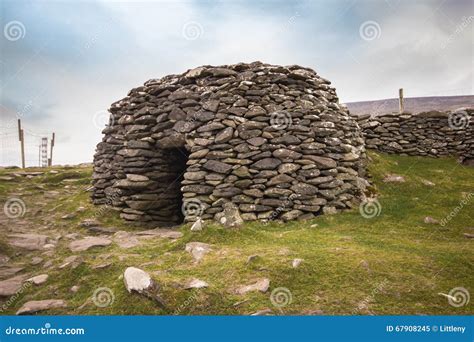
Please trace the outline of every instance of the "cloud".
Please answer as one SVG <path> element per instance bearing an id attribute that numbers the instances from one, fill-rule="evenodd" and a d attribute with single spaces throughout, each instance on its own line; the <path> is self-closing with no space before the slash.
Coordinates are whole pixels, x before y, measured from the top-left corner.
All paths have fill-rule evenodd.
<path id="1" fill-rule="evenodd" d="M 2 27 L 11 20 L 20 20 L 26 28 L 25 38 L 15 41 L 0 38 L 0 96 L 1 128 L 6 118 L 14 118 L 21 111 L 24 124 L 31 132 L 56 132 L 55 163 L 74 163 L 92 160 L 95 147 L 101 138 L 101 128 L 92 124 L 95 113 L 105 110 L 113 102 L 125 96 L 130 88 L 141 85 L 146 80 L 184 71 L 202 64 L 226 64 L 259 60 L 277 64 L 298 64 L 311 67 L 324 77 L 332 81 L 342 102 L 369 100 L 396 96 L 399 87 L 404 87 L 406 96 L 472 94 L 473 77 L 472 70 L 472 4 L 468 1 L 445 2 L 441 1 L 408 1 L 390 0 L 377 2 L 357 0 L 321 1 L 225 1 L 210 2 L 190 1 L 98 2 L 12 1 L 2 1 Z M 373 20 L 380 26 L 380 34 L 375 40 L 364 40 L 360 33 L 361 24 Z M 195 30 L 190 33 L 198 36 L 187 36 L 186 30 L 189 26 Z M 7 141 L 9 145 L 16 150 L 17 142 Z"/>

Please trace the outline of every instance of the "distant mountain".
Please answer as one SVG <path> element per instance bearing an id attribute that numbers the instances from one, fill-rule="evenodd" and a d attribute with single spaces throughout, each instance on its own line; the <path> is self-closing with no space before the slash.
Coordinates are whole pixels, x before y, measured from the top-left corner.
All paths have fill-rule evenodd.
<path id="1" fill-rule="evenodd" d="M 474 95 L 468 95 L 464 96 L 447 96 L 425 97 L 404 98 L 405 111 L 416 113 L 433 110 L 443 111 L 454 110 L 463 107 L 474 107 Z M 390 99 L 372 101 L 350 102 L 345 104 L 352 114 L 359 115 L 366 114 L 379 115 L 384 113 L 399 112 L 399 107 L 398 98 L 392 98 Z"/>

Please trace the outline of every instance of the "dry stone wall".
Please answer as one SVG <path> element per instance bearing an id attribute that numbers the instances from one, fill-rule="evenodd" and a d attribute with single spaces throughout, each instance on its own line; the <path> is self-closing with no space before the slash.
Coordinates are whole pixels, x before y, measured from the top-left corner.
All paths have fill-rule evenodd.
<path id="1" fill-rule="evenodd" d="M 216 67 L 206 65 L 180 74 L 150 80 L 140 87 L 131 90 L 127 96 L 110 107 L 110 123 L 104 130 L 103 140 L 98 144 L 94 159 L 93 190 L 92 198 L 95 204 L 108 203 L 121 211 L 121 217 L 129 221 L 148 222 L 165 226 L 198 219 L 215 219 L 226 225 L 232 225 L 244 220 L 301 219 L 324 213 L 331 213 L 352 207 L 368 184 L 364 179 L 366 159 L 364 141 L 357 123 L 339 103 L 336 93 L 328 81 L 318 76 L 313 70 L 297 66 L 276 66 L 257 62 Z"/>
<path id="2" fill-rule="evenodd" d="M 474 160 L 474 109 L 461 109 L 453 112 L 443 112 L 433 111 L 420 113 L 415 115 L 408 113 L 399 114 L 399 113 L 381 115 L 374 117 L 367 115 L 355 117 L 362 130 L 366 143 L 366 148 L 391 153 L 410 155 L 438 157 L 452 155 L 460 157 L 461 161 L 467 164 L 472 164 Z"/>

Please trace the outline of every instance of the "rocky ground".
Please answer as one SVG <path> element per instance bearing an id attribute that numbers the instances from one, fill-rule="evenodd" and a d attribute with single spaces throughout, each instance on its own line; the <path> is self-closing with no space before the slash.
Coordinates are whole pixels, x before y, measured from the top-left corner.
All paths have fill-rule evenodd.
<path id="1" fill-rule="evenodd" d="M 474 234 L 474 169 L 457 164 L 455 160 L 394 156 L 371 153 L 370 171 L 375 185 L 376 199 L 350 212 L 283 224 L 277 221 L 267 223 L 253 222 L 236 229 L 227 229 L 205 222 L 201 230 L 191 231 L 189 224 L 169 229 L 153 229 L 130 226 L 119 219 L 117 212 L 107 206 L 97 207 L 89 203 L 91 167 L 56 167 L 45 169 L 0 169 L 0 202 L 4 208 L 0 212 L 0 313 L 8 314 L 204 314 L 472 314 L 474 310 L 468 294 L 474 290 L 474 250 L 472 246 Z"/>

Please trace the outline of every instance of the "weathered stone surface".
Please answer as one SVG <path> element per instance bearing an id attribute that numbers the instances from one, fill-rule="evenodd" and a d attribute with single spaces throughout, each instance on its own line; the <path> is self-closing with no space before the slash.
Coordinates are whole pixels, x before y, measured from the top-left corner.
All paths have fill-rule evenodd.
<path id="1" fill-rule="evenodd" d="M 46 310 L 59 308 L 63 308 L 67 307 L 66 301 L 57 299 L 51 299 L 47 300 L 31 301 L 25 303 L 16 313 L 18 315 L 30 314 Z"/>
<path id="2" fill-rule="evenodd" d="M 43 249 L 48 240 L 48 236 L 40 234 L 28 233 L 24 234 L 12 234 L 8 235 L 8 241 L 11 246 L 21 248 L 28 250 L 38 250 Z"/>
<path id="3" fill-rule="evenodd" d="M 69 247 L 72 252 L 76 252 L 88 250 L 89 248 L 96 247 L 102 247 L 110 245 L 113 242 L 109 239 L 104 237 L 95 237 L 89 236 L 80 240 L 76 240 L 71 242 L 69 245 Z"/>
<path id="4" fill-rule="evenodd" d="M 201 261 L 204 256 L 211 251 L 211 246 L 208 244 L 200 242 L 190 242 L 186 244 L 185 249 L 188 253 L 190 253 L 196 262 L 197 262 Z"/>
<path id="5" fill-rule="evenodd" d="M 193 278 L 194 279 L 190 279 L 184 286 L 184 289 L 196 289 L 208 287 L 209 285 L 208 283 L 204 281 L 199 279 Z"/>
<path id="6" fill-rule="evenodd" d="M 92 202 L 114 207 L 125 220 L 157 227 L 180 225 L 182 221 L 193 222 L 199 217 L 204 220 L 213 219 L 227 226 L 236 226 L 245 220 L 268 219 L 273 211 L 282 206 L 276 215 L 286 219 L 306 219 L 328 211 L 325 207 L 344 209 L 353 207 L 353 201 L 360 196 L 368 184 L 356 181 L 365 177 L 365 145 L 360 126 L 339 103 L 335 90 L 312 70 L 296 66 L 282 67 L 256 62 L 219 66 L 202 66 L 188 71 L 181 75 L 173 75 L 148 81 L 142 86 L 131 90 L 126 98 L 113 104 L 110 110 L 113 119 L 107 129 L 94 157 Z M 184 210 L 182 204 L 192 200 L 195 204 L 195 210 Z M 326 203 L 314 204 L 308 202 L 317 196 L 325 198 Z M 386 123 L 366 126 L 375 131 Z M 405 142 L 391 139 L 404 148 Z M 383 132 L 387 134 L 389 128 L 381 127 Z"/>
<path id="7" fill-rule="evenodd" d="M 46 282 L 49 277 L 47 274 L 41 274 L 43 275 L 38 275 L 30 278 L 26 280 L 36 285 L 40 285 Z"/>
<path id="8" fill-rule="evenodd" d="M 235 290 L 236 294 L 243 295 L 249 292 L 251 292 L 258 291 L 263 293 L 267 292 L 270 285 L 270 280 L 267 278 L 257 280 L 254 284 L 240 286 Z"/>
<path id="9" fill-rule="evenodd" d="M 18 292 L 21 288 L 26 276 L 22 275 L 19 275 L 12 278 L 6 280 L 0 281 L 0 296 L 11 296 Z"/>

